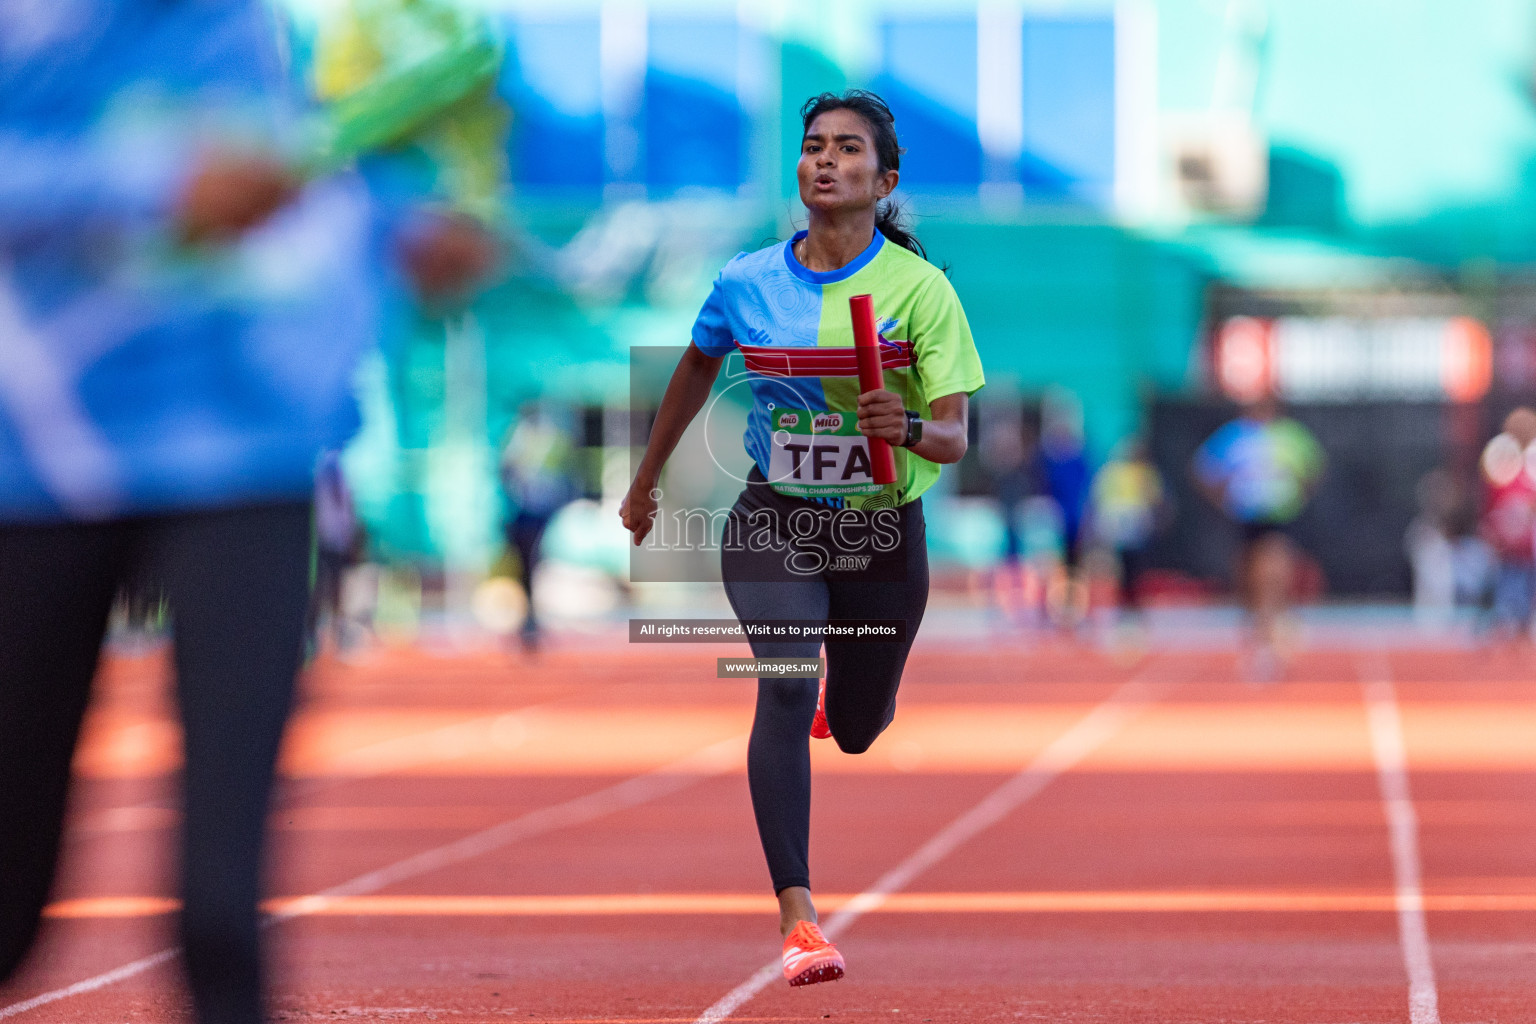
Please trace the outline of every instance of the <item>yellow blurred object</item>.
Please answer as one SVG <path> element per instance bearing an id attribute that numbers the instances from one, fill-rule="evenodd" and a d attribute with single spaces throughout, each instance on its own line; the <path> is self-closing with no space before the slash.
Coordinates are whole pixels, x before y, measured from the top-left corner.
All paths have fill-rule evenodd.
<path id="1" fill-rule="evenodd" d="M 319 27 L 311 86 L 327 107 L 328 127 L 321 163 L 339 163 L 380 149 L 417 150 L 436 169 L 432 189 L 451 209 L 489 222 L 498 219 L 507 177 L 504 142 L 511 118 L 510 109 L 493 89 L 504 56 L 501 42 L 485 17 L 443 0 L 348 0 Z"/>
<path id="2" fill-rule="evenodd" d="M 483 581 L 475 588 L 471 602 L 472 611 L 479 624 L 490 632 L 509 635 L 520 627 L 527 616 L 528 600 L 521 586 L 513 580 L 504 576 L 496 576 Z"/>
<path id="3" fill-rule="evenodd" d="M 333 101 L 357 92 L 366 84 L 376 78 L 384 67 L 384 56 L 374 36 L 366 31 L 355 2 L 347 5 L 337 22 L 322 31 L 316 50 L 313 84 L 315 95 L 322 101 Z"/>

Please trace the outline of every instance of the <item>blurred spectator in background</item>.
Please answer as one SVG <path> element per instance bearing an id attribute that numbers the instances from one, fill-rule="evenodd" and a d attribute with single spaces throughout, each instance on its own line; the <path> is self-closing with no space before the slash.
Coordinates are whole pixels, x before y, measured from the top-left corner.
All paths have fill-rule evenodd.
<path id="1" fill-rule="evenodd" d="M 1411 565 L 1414 613 L 1421 625 L 1433 627 L 1446 625 L 1452 618 L 1457 604 L 1457 580 L 1454 518 L 1458 501 L 1458 489 L 1453 476 L 1443 468 L 1436 468 L 1421 478 L 1416 487 L 1418 513 L 1410 523 L 1405 535 L 1405 549 Z"/>
<path id="2" fill-rule="evenodd" d="M 1040 471 L 1045 494 L 1054 501 L 1059 511 L 1062 534 L 1062 565 L 1047 586 L 1047 602 L 1049 615 L 1059 625 L 1071 627 L 1083 621 L 1087 611 L 1088 587 L 1079 570 L 1092 475 L 1085 447 L 1082 409 L 1077 397 L 1061 388 L 1048 391 L 1042 404 L 1042 426 L 1039 456 Z"/>
<path id="3" fill-rule="evenodd" d="M 57 860 L 71 759 L 115 592 L 126 579 L 145 575 L 161 585 L 172 611 L 177 696 L 184 739 L 180 933 L 196 1017 L 205 1024 L 254 1024 L 262 1018 L 263 978 L 257 924 L 264 832 L 275 759 L 303 647 L 315 463 L 320 449 L 340 445 L 358 422 L 350 385 L 356 359 L 375 334 L 371 207 L 366 190 L 351 177 L 323 177 L 297 109 L 285 98 L 276 27 L 257 1 L 104 0 L 95 3 L 0 3 L 0 574 L 0 978 L 11 975 L 31 945 Z"/>
<path id="4" fill-rule="evenodd" d="M 1477 485 L 1441 466 L 1424 475 L 1415 491 L 1419 511 L 1405 533 L 1405 546 L 1412 570 L 1415 612 L 1420 621 L 1431 626 L 1444 624 L 1458 612 L 1472 612 L 1480 622 L 1491 607 L 1498 566 L 1494 549 L 1481 534 Z"/>
<path id="5" fill-rule="evenodd" d="M 1491 608 L 1494 585 L 1497 573 L 1497 560 L 1490 545 L 1480 535 L 1463 533 L 1456 536 L 1453 543 L 1457 607 L 1483 613 Z"/>
<path id="6" fill-rule="evenodd" d="M 1074 396 L 1064 392 L 1048 394 L 1042 406 L 1042 428 L 1039 455 L 1040 470 L 1045 492 L 1056 501 L 1062 515 L 1065 542 L 1064 559 L 1069 567 L 1075 566 L 1079 556 L 1092 476 L 1085 449 L 1081 408 Z"/>
<path id="7" fill-rule="evenodd" d="M 528 602 L 520 639 L 526 651 L 536 650 L 541 635 L 533 598 L 533 582 L 544 534 L 555 513 L 580 494 L 574 463 L 575 451 L 570 432 L 561 426 L 554 415 L 537 403 L 525 403 L 504 444 L 501 459 L 501 480 L 510 508 L 505 530 L 509 548 L 518 554 L 519 578 Z"/>
<path id="8" fill-rule="evenodd" d="M 1507 415 L 1502 432 L 1491 439 L 1480 458 L 1486 492 L 1480 533 L 1491 547 L 1497 564 L 1494 586 L 1493 621 L 1496 634 L 1505 640 L 1529 637 L 1536 592 L 1536 477 L 1533 473 L 1536 456 L 1536 411 L 1521 406 Z"/>
<path id="9" fill-rule="evenodd" d="M 310 606 L 308 635 L 316 653 L 321 649 L 323 629 L 329 624 L 338 650 L 345 650 L 351 642 L 345 606 L 343 585 L 347 572 L 358 561 L 363 538 L 352 495 L 342 465 L 339 451 L 329 450 L 321 455 L 316 474 L 315 503 L 315 584 Z"/>
<path id="10" fill-rule="evenodd" d="M 1116 452 L 1094 477 L 1091 492 L 1091 523 L 1094 540 L 1114 554 L 1119 569 L 1121 606 L 1127 610 L 1141 611 L 1141 579 L 1146 567 L 1147 549 L 1165 517 L 1167 505 L 1166 492 L 1161 476 L 1148 458 L 1145 442 L 1138 437 L 1122 441 Z"/>
<path id="11" fill-rule="evenodd" d="M 1247 669 L 1250 678 L 1260 683 L 1275 680 L 1283 670 L 1287 644 L 1282 642 L 1295 579 L 1295 553 L 1291 527 L 1315 491 L 1325 466 L 1325 454 L 1313 434 L 1298 422 L 1282 415 L 1278 400 L 1267 397 L 1247 407 L 1240 416 L 1219 428 L 1198 448 L 1191 467 L 1197 486 L 1208 499 L 1236 522 L 1242 531 L 1242 546 L 1236 579 L 1242 601 L 1251 616 L 1252 640 Z"/>
<path id="12" fill-rule="evenodd" d="M 1038 585 L 1032 587 L 1026 577 L 1023 511 L 1026 500 L 1040 493 L 1037 433 L 1023 421 L 1022 412 L 1015 408 L 1004 408 L 996 416 L 985 418 L 979 451 L 1003 527 L 1004 550 L 993 580 L 994 597 L 1005 614 L 1015 616 L 1029 605 L 1032 591 L 1039 591 Z"/>
<path id="13" fill-rule="evenodd" d="M 1442 627 L 1460 611 L 1471 611 L 1481 618 L 1491 603 L 1498 575 L 1498 558 L 1492 545 L 1481 534 L 1475 489 L 1443 467 L 1426 473 L 1415 490 L 1419 511 L 1406 530 L 1405 545 L 1412 569 L 1415 615 L 1422 624 Z"/>

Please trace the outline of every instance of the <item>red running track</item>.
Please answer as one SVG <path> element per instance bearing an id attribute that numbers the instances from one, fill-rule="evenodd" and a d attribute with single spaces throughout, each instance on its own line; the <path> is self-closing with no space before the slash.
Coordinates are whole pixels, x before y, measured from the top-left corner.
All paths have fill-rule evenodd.
<path id="1" fill-rule="evenodd" d="M 1084 649 L 962 651 L 932 646 L 914 656 L 897 721 L 869 754 L 854 759 L 818 742 L 812 864 L 824 916 L 850 963 L 846 980 L 802 989 L 749 982 L 778 952 L 776 921 L 750 813 L 742 764 L 751 685 L 711 679 L 716 648 L 551 652 L 535 663 L 492 652 L 448 658 L 401 650 L 355 665 L 321 662 L 285 754 L 284 794 L 273 817 L 277 1020 L 658 1022 L 741 1021 L 1485 1022 L 1536 1021 L 1536 712 L 1523 663 L 1452 651 L 1373 657 L 1316 651 L 1298 660 L 1289 682 L 1258 690 L 1235 682 L 1230 655 L 1162 654 L 1129 666 Z M 156 658 L 110 662 L 82 747 L 66 866 L 37 956 L 0 997 L 0 1020 L 94 1023 L 175 1020 L 186 1011 L 173 957 L 144 961 L 169 948 L 174 886 L 168 862 L 177 743 Z"/>

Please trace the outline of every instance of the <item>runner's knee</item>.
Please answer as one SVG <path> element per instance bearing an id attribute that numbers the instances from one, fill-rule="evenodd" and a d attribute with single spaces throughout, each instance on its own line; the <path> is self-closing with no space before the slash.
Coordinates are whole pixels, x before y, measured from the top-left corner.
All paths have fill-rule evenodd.
<path id="1" fill-rule="evenodd" d="M 819 683 L 816 678 L 772 678 L 764 677 L 759 680 L 756 717 L 753 726 L 767 725 L 770 718 L 775 722 L 787 722 L 796 725 L 803 719 L 807 728 L 816 706 Z"/>
<path id="2" fill-rule="evenodd" d="M 868 750 L 894 719 L 894 705 L 879 719 L 868 718 L 851 723 L 829 719 L 829 725 L 840 750 L 849 754 L 862 754 Z"/>
<path id="3" fill-rule="evenodd" d="M 866 752 L 873 744 L 879 733 L 865 730 L 854 736 L 848 736 L 834 731 L 834 737 L 840 750 L 845 753 L 857 755 Z"/>

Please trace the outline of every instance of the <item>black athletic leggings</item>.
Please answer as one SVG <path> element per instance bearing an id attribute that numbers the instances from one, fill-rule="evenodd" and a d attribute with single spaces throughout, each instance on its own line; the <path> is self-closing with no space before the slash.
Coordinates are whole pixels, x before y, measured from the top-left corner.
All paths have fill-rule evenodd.
<path id="1" fill-rule="evenodd" d="M 771 490 L 755 468 L 728 519 L 722 554 L 722 574 L 729 599 L 739 620 L 902 619 L 906 636 L 899 642 L 826 641 L 825 648 L 827 688 L 825 708 L 829 726 L 841 750 L 862 754 L 892 721 L 903 667 L 925 609 L 929 585 L 924 522 L 920 500 L 885 511 L 879 523 Z M 756 820 L 775 892 L 794 886 L 809 887 L 808 853 L 811 788 L 809 733 L 817 702 L 818 679 L 761 677 L 748 752 L 748 776 Z M 754 657 L 818 657 L 822 642 L 753 640 Z M 849 556 L 854 567 L 839 568 L 837 557 Z"/>
<path id="2" fill-rule="evenodd" d="M 262 977 L 257 915 L 266 816 L 279 740 L 290 709 L 301 652 L 308 584 L 310 509 L 306 501 L 88 523 L 0 526 L 0 982 L 11 975 L 30 946 L 54 877 L 71 761 L 113 598 L 123 580 L 144 571 L 162 587 L 172 607 L 178 698 L 185 744 L 181 938 L 197 1019 L 204 1024 L 258 1024 L 262 1019 Z"/>

